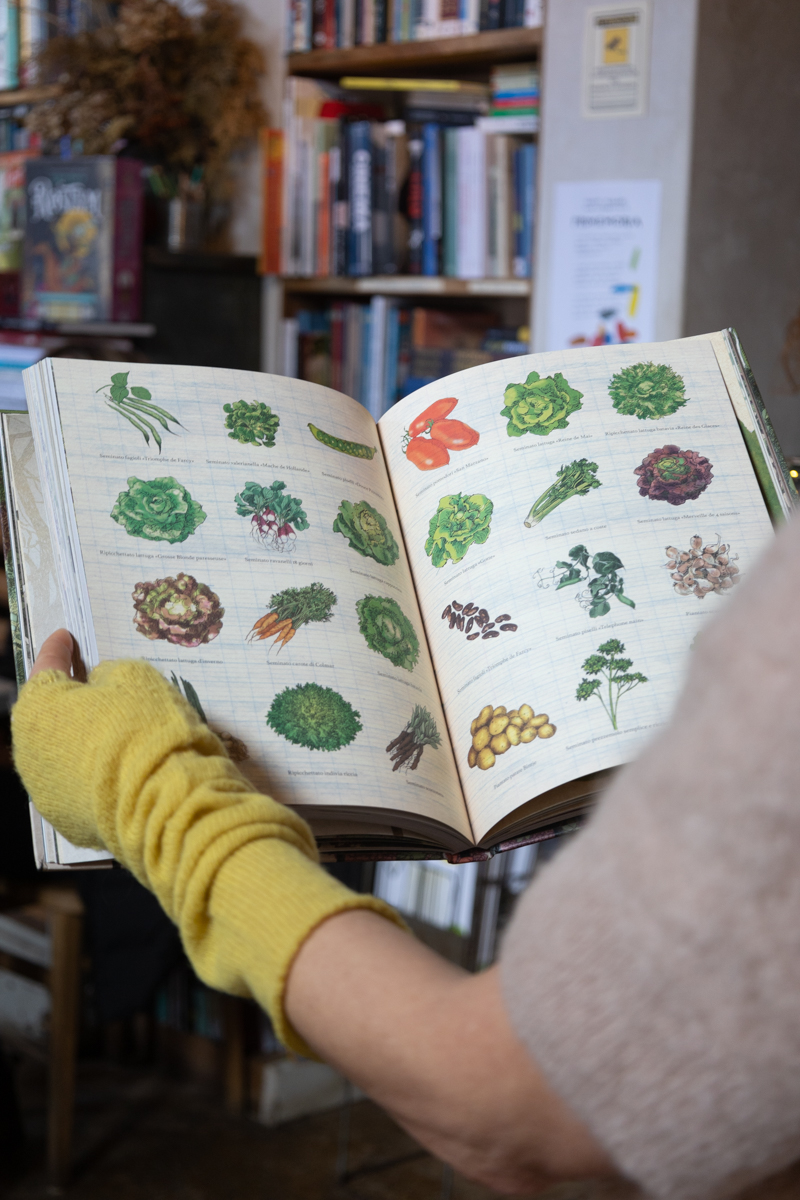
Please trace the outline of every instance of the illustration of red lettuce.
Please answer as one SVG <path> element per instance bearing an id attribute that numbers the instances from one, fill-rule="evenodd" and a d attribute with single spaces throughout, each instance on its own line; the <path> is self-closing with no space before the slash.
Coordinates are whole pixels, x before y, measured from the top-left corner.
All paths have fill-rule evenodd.
<path id="1" fill-rule="evenodd" d="M 638 477 L 639 494 L 654 500 L 662 500 L 672 505 L 681 505 L 690 499 L 697 499 L 713 479 L 712 465 L 707 458 L 692 450 L 682 450 L 678 446 L 669 444 L 648 454 L 634 472 Z"/>

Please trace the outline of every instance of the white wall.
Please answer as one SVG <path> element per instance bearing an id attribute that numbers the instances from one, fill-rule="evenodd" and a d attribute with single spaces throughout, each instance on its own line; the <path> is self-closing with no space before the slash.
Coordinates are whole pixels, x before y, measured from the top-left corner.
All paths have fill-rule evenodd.
<path id="1" fill-rule="evenodd" d="M 263 48 L 266 60 L 266 73 L 262 85 L 262 97 L 270 124 L 281 124 L 281 105 L 284 75 L 284 57 L 283 53 L 286 0 L 241 0 L 242 5 L 249 12 L 245 33 Z M 261 184 L 258 152 L 254 148 L 237 166 L 237 184 L 231 228 L 232 252 L 240 254 L 257 254 L 260 248 Z"/>
<path id="2" fill-rule="evenodd" d="M 581 115 L 582 94 L 583 42 L 587 8 L 597 0 L 549 0 L 546 16 L 542 95 L 542 131 L 540 141 L 539 202 L 535 282 L 533 350 L 546 349 L 549 254 L 555 184 L 564 181 L 655 179 L 662 180 L 662 218 L 655 336 L 658 341 L 682 336 L 685 257 L 693 111 L 693 89 L 697 10 L 697 0 L 653 0 L 652 47 L 648 111 L 643 117 L 587 119 Z"/>

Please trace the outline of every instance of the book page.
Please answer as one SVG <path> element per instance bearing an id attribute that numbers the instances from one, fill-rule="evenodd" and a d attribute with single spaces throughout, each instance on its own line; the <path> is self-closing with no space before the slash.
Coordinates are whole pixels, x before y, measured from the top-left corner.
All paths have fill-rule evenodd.
<path id="1" fill-rule="evenodd" d="M 667 719 L 679 689 L 691 643 L 706 621 L 730 603 L 730 594 L 772 535 L 770 523 L 711 342 L 699 338 L 669 343 L 604 347 L 526 356 L 477 367 L 428 385 L 394 407 L 380 421 L 380 431 L 470 814 L 477 839 L 516 807 L 561 783 L 629 760 Z M 487 733 L 489 752 L 476 762 L 475 738 L 487 713 L 500 707 L 515 715 L 517 732 L 493 744 Z M 448 399 L 430 414 L 466 424 L 474 434 L 452 425 L 439 428 L 449 454 L 412 424 L 429 406 Z M 419 438 L 402 452 L 407 428 Z M 530 733 L 540 720 L 546 736 Z"/>
<path id="2" fill-rule="evenodd" d="M 142 657 L 172 679 L 226 739 L 230 752 L 255 785 L 288 804 L 411 811 L 446 824 L 471 837 L 374 421 L 358 403 L 310 383 L 247 372 L 58 359 L 52 368 L 96 650 L 89 658 Z"/>

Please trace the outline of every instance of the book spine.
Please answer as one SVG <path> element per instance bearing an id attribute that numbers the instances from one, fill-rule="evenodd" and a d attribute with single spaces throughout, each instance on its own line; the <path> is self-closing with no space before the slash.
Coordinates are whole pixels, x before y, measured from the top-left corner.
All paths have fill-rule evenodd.
<path id="1" fill-rule="evenodd" d="M 5 62 L 6 88 L 17 88 L 19 82 L 19 52 L 20 10 L 18 0 L 6 0 L 7 10 L 7 26 L 5 48 Z"/>
<path id="2" fill-rule="evenodd" d="M 399 144 L 401 135 L 387 132 L 385 151 L 385 175 L 387 231 L 386 253 L 382 269 L 385 274 L 396 274 L 399 270 L 397 247 L 397 221 L 399 209 L 399 201 L 400 185 L 398 163 L 400 148 Z"/>
<path id="3" fill-rule="evenodd" d="M 313 276 L 315 268 L 316 226 L 317 160 L 315 130 L 316 122 L 309 118 L 302 118 L 299 122 L 302 132 L 301 158 L 302 166 L 300 182 L 301 188 L 301 245 L 300 264 L 301 274 L 306 277 Z"/>
<path id="4" fill-rule="evenodd" d="M 337 47 L 337 16 L 338 0 L 325 0 L 324 37 L 324 44 L 327 49 L 334 49 Z"/>
<path id="5" fill-rule="evenodd" d="M 137 322 L 141 315 L 142 283 L 142 260 L 144 197 L 142 177 L 142 164 L 136 160 L 118 158 L 115 163 L 116 173 L 114 195 L 113 270 L 111 320 L 122 322 Z"/>
<path id="6" fill-rule="evenodd" d="M 317 220 L 317 248 L 315 270 L 316 276 L 325 276 L 329 273 L 330 245 L 329 167 L 330 153 L 324 149 L 319 152 L 317 177 L 318 181 Z"/>
<path id="7" fill-rule="evenodd" d="M 372 164 L 370 126 L 368 121 L 355 121 L 349 127 L 350 152 L 349 157 L 349 181 L 350 229 L 348 262 L 349 274 L 355 276 L 369 275 L 372 271 Z"/>
<path id="8" fill-rule="evenodd" d="M 458 131 L 455 127 L 443 130 L 444 151 L 443 156 L 443 208 L 442 273 L 446 276 L 455 277 L 457 273 L 458 182 Z"/>
<path id="9" fill-rule="evenodd" d="M 523 155 L 524 147 L 518 145 L 512 149 L 511 162 L 511 188 L 512 204 L 511 227 L 512 253 L 512 274 L 518 278 L 526 276 L 526 258 L 524 250 L 525 240 L 524 196 L 523 175 L 524 170 Z"/>
<path id="10" fill-rule="evenodd" d="M 312 12 L 312 48 L 317 49 L 326 48 L 326 4 L 327 0 L 311 0 Z"/>
<path id="11" fill-rule="evenodd" d="M 340 11 L 340 23 L 338 33 L 339 44 L 341 48 L 352 48 L 354 44 L 355 8 L 355 0 L 341 0 Z"/>
<path id="12" fill-rule="evenodd" d="M 363 406 L 368 409 L 368 394 L 370 373 L 371 335 L 371 309 L 369 305 L 360 305 L 359 320 L 359 345 L 360 355 L 358 389 L 356 397 Z"/>
<path id="13" fill-rule="evenodd" d="M 422 170 L 423 142 L 419 126 L 410 130 L 408 145 L 409 157 L 409 169 L 407 199 L 407 216 L 409 225 L 408 246 L 408 269 L 410 274 L 422 274 L 423 215 L 423 177 Z"/>
<path id="14" fill-rule="evenodd" d="M 367 45 L 371 45 L 375 44 L 375 8 L 376 0 L 362 0 L 363 9 L 362 26 L 362 44 Z"/>
<path id="15" fill-rule="evenodd" d="M 340 302 L 335 302 L 332 307 L 331 314 L 331 381 L 330 385 L 334 390 L 341 391 L 343 387 L 344 326 L 344 305 Z"/>
<path id="16" fill-rule="evenodd" d="M 374 40 L 376 44 L 387 42 L 388 0 L 373 0 L 374 4 Z"/>
<path id="17" fill-rule="evenodd" d="M 440 273 L 440 264 L 442 221 L 441 138 L 439 126 L 429 122 L 423 126 L 423 220 L 422 275 L 435 276 Z"/>
<path id="18" fill-rule="evenodd" d="M 510 145 L 510 136 L 502 134 L 497 136 L 496 155 L 496 176 L 497 198 L 496 223 L 496 278 L 508 278 L 511 273 L 511 217 L 513 198 L 511 186 Z"/>
<path id="19" fill-rule="evenodd" d="M 372 297 L 369 308 L 369 347 L 366 361 L 367 373 L 366 401 L 365 405 L 376 422 L 384 412 L 384 385 L 386 338 L 386 326 L 388 314 L 388 301 L 385 296 L 377 295 Z"/>
<path id="20" fill-rule="evenodd" d="M 487 185 L 486 180 L 486 137 L 479 129 L 472 127 L 457 130 L 459 149 L 457 162 L 458 176 L 457 272 L 459 279 L 483 278 L 486 272 Z"/>
<path id="21" fill-rule="evenodd" d="M 523 22 L 523 26 L 528 28 L 539 27 L 543 24 L 544 13 L 543 12 L 543 0 L 524 0 Z"/>
<path id="22" fill-rule="evenodd" d="M 333 220 L 333 254 L 332 275 L 345 276 L 348 270 L 349 202 L 348 168 L 349 164 L 348 143 L 348 125 L 340 122 L 337 153 L 334 161 L 338 169 L 338 179 L 336 183 Z"/>
<path id="23" fill-rule="evenodd" d="M 295 318 L 287 318 L 281 321 L 281 342 L 282 360 L 280 373 L 284 376 L 291 378 L 297 378 L 299 359 L 299 321 Z"/>
<path id="24" fill-rule="evenodd" d="M 492 278 L 498 277 L 498 207 L 499 193 L 497 141 L 503 135 L 489 135 L 487 139 L 486 170 L 487 191 L 486 276 Z"/>
<path id="25" fill-rule="evenodd" d="M 538 154 L 538 145 L 534 142 L 526 142 L 522 148 L 522 209 L 524 220 L 523 250 L 525 265 L 525 277 L 532 277 L 535 239 L 537 196 L 536 189 L 536 170 Z"/>
<path id="26" fill-rule="evenodd" d="M 372 161 L 372 273 L 378 275 L 387 274 L 387 265 L 391 256 L 390 245 L 390 219 L 387 186 L 387 174 L 388 140 L 384 125 L 376 123 L 371 127 L 372 139 L 371 147 Z"/>
<path id="27" fill-rule="evenodd" d="M 282 270 L 283 190 L 283 132 L 278 129 L 266 129 L 261 131 L 261 138 L 263 169 L 263 190 L 262 245 L 259 268 L 262 274 L 280 274 Z"/>
<path id="28" fill-rule="evenodd" d="M 383 412 L 387 411 L 395 402 L 397 398 L 400 319 L 399 307 L 395 301 L 390 301 L 388 307 L 386 333 L 386 343 L 384 367 L 383 402 Z"/>

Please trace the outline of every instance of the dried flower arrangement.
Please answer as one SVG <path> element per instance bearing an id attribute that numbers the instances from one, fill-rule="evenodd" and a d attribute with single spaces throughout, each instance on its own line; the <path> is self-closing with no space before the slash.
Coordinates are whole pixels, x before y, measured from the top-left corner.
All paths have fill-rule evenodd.
<path id="1" fill-rule="evenodd" d="M 84 154 L 112 154 L 128 144 L 150 162 L 157 163 L 177 178 L 201 171 L 210 198 L 224 199 L 231 189 L 228 168 L 233 153 L 240 150 L 266 120 L 259 96 L 259 81 L 265 66 L 260 47 L 242 35 L 244 12 L 231 0 L 206 0 L 189 14 L 171 0 L 121 0 L 114 18 L 99 19 L 92 29 L 70 36 L 57 36 L 46 43 L 37 60 L 38 82 L 59 84 L 61 94 L 33 106 L 25 123 L 51 146 L 64 136 L 82 141 Z"/>

